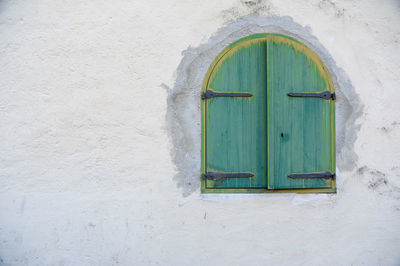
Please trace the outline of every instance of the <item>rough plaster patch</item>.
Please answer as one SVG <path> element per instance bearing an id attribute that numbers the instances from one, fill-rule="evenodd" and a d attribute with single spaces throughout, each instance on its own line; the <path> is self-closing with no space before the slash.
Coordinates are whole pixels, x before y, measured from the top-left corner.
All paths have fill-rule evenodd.
<path id="1" fill-rule="evenodd" d="M 242 17 L 252 14 L 261 14 L 265 16 L 267 15 L 270 16 L 276 13 L 276 11 L 273 6 L 269 1 L 265 0 L 241 0 L 239 5 L 236 5 L 236 6 L 221 12 L 222 18 L 226 21 L 232 22 L 233 21 Z"/>
<path id="2" fill-rule="evenodd" d="M 392 169 L 389 173 L 385 173 L 376 169 L 372 169 L 366 166 L 358 168 L 357 172 L 361 178 L 365 177 L 365 182 L 367 182 L 367 186 L 370 190 L 379 194 L 380 195 L 385 195 L 393 198 L 399 201 L 400 197 L 400 186 L 393 182 L 394 178 L 387 178 L 394 173 L 396 169 Z"/>
<path id="3" fill-rule="evenodd" d="M 338 17 L 338 18 L 343 16 L 345 12 L 345 9 L 338 6 L 334 1 L 330 0 L 322 0 L 318 3 L 318 7 L 323 10 L 328 14 L 334 14 L 334 16 Z"/>
<path id="4" fill-rule="evenodd" d="M 311 29 L 298 24 L 289 17 L 262 17 L 256 14 L 252 14 L 237 20 L 221 28 L 210 38 L 208 42 L 195 48 L 190 47 L 183 52 L 183 58 L 176 72 L 177 77 L 174 85 L 171 89 L 167 85 L 161 84 L 168 92 L 168 99 L 167 122 L 169 134 L 173 143 L 172 156 L 177 169 L 177 173 L 174 178 L 178 186 L 182 187 L 183 195 L 187 196 L 200 188 L 201 140 L 201 120 L 200 93 L 203 80 L 209 67 L 217 55 L 229 44 L 243 37 L 257 33 L 277 33 L 290 36 L 304 43 L 318 54 L 329 70 L 334 84 L 337 96 L 336 107 L 336 140 L 337 166 L 340 170 L 344 171 L 353 169 L 357 160 L 353 147 L 360 126 L 355 123 L 357 119 L 362 113 L 363 105 L 344 71 L 338 67 L 327 51 L 311 33 Z"/>

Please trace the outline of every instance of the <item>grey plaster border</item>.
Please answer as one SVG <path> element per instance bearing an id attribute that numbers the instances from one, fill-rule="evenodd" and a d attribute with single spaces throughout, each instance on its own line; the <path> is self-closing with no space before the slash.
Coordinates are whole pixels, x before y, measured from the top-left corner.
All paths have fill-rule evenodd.
<path id="1" fill-rule="evenodd" d="M 318 41 L 316 37 L 312 35 L 310 27 L 304 27 L 295 22 L 289 17 L 264 17 L 254 14 L 241 18 L 220 28 L 206 43 L 194 48 L 190 47 L 182 53 L 183 57 L 176 72 L 176 79 L 172 89 L 163 83 L 162 86 L 168 91 L 167 106 L 167 128 L 172 144 L 171 154 L 177 171 L 174 179 L 182 190 L 183 195 L 187 196 L 200 188 L 201 140 L 201 120 L 200 93 L 203 80 L 209 67 L 217 55 L 227 46 L 231 43 L 246 36 L 257 33 L 280 33 L 294 38 L 305 44 L 318 54 L 327 67 L 331 75 L 337 95 L 336 108 L 336 154 L 337 168 L 341 171 L 352 170 L 356 164 L 357 158 L 353 148 L 359 127 L 356 123 L 357 118 L 361 116 L 363 106 L 349 79 L 342 69 L 338 67 L 327 51 Z"/>

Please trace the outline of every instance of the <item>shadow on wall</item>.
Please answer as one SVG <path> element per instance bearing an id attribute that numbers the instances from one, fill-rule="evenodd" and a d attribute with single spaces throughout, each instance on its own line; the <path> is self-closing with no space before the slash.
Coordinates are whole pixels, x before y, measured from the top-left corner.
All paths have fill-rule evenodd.
<path id="1" fill-rule="evenodd" d="M 254 14 L 239 19 L 221 28 L 210 38 L 208 42 L 195 48 L 190 47 L 183 52 L 183 58 L 176 72 L 177 77 L 174 86 L 171 88 L 164 84 L 160 85 L 168 91 L 167 125 L 172 144 L 172 157 L 177 169 L 177 173 L 174 178 L 178 186 L 182 188 L 183 195 L 187 196 L 196 191 L 200 191 L 201 141 L 201 118 L 200 95 L 203 80 L 209 67 L 215 58 L 226 46 L 239 39 L 255 33 L 278 33 L 292 37 L 302 42 L 318 54 L 329 70 L 334 84 L 337 96 L 336 107 L 336 152 L 337 168 L 341 171 L 348 171 L 353 169 L 357 160 L 353 147 L 359 127 L 355 122 L 362 113 L 363 106 L 351 83 L 342 69 L 338 68 L 335 62 L 326 50 L 311 33 L 311 29 L 297 24 L 289 17 L 264 17 Z"/>

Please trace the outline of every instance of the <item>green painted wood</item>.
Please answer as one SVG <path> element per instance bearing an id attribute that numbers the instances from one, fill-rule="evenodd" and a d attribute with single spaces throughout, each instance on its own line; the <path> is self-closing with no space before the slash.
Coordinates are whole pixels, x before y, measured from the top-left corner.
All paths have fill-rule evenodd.
<path id="1" fill-rule="evenodd" d="M 268 175 L 269 179 L 268 186 L 271 189 L 323 188 L 332 188 L 332 180 L 320 179 L 294 179 L 288 178 L 288 174 L 334 171 L 331 156 L 332 139 L 331 124 L 332 114 L 331 101 L 318 98 L 287 97 L 288 92 L 321 92 L 328 89 L 328 82 L 324 74 L 320 72 L 314 61 L 310 59 L 310 54 L 306 54 L 302 51 L 301 46 L 297 47 L 289 42 L 281 41 L 271 38 L 268 42 L 268 118 L 269 171 Z"/>
<path id="2" fill-rule="evenodd" d="M 328 101 L 316 98 L 291 98 L 285 95 L 289 92 L 321 92 L 327 90 L 333 93 L 333 84 L 325 66 L 315 53 L 293 38 L 276 34 L 256 34 L 244 38 L 230 45 L 215 59 L 208 72 L 203 84 L 202 92 L 211 89 L 222 92 L 239 92 L 252 93 L 253 87 L 258 92 L 251 99 L 219 98 L 202 101 L 202 160 L 201 173 L 220 171 L 224 173 L 235 172 L 253 172 L 256 178 L 248 180 L 241 178 L 219 181 L 202 180 L 202 192 L 213 193 L 275 193 L 279 192 L 310 193 L 336 193 L 336 180 L 289 179 L 287 175 L 295 173 L 335 172 L 335 156 L 334 101 Z M 253 125 L 256 130 L 245 131 L 246 125 Z M 288 85 L 299 84 L 292 90 L 288 90 Z M 267 96 L 262 90 L 262 83 L 264 83 Z M 266 47 L 266 53 L 260 50 L 259 47 Z M 239 84 L 238 88 L 233 88 L 230 84 Z M 261 86 L 245 86 L 253 83 Z M 312 100 L 321 100 L 320 104 Z M 265 120 L 265 125 L 259 122 Z M 249 68 L 254 71 L 249 73 Z M 289 133 L 279 132 L 284 130 Z M 289 105 L 292 101 L 295 105 Z"/>
<path id="3" fill-rule="evenodd" d="M 267 129 L 266 90 L 267 84 L 266 51 L 266 40 L 261 40 L 237 47 L 228 55 L 221 59 L 221 63 L 217 64 L 207 84 L 207 89 L 223 92 L 242 92 L 254 94 L 249 98 L 223 97 L 207 99 L 205 104 L 206 114 L 205 124 L 206 128 L 205 144 L 206 148 L 205 157 L 206 162 L 205 167 L 206 172 L 242 172 L 255 174 L 253 178 L 232 178 L 214 181 L 206 180 L 206 188 L 267 188 Z"/>

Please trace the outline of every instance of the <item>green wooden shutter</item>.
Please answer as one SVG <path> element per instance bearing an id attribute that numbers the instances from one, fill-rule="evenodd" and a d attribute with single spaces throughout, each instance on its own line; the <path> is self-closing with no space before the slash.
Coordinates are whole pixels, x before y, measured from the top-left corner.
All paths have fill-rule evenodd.
<path id="1" fill-rule="evenodd" d="M 302 44 L 295 41 L 277 36 L 268 40 L 268 132 L 269 154 L 269 178 L 268 187 L 272 189 L 324 188 L 331 188 L 333 178 L 318 178 L 318 173 L 334 174 L 334 108 L 334 101 L 330 99 L 324 99 L 316 97 L 289 97 L 288 93 L 311 93 L 328 91 L 333 92 L 333 88 L 327 70 L 320 61 L 316 54 Z M 289 178 L 290 175 L 299 177 L 301 178 Z"/>
<path id="2" fill-rule="evenodd" d="M 326 96 L 333 94 L 333 85 L 327 69 L 317 55 L 304 45 L 293 39 L 285 36 L 272 34 L 257 34 L 242 39 L 226 48 L 216 59 L 210 68 L 203 84 L 202 97 L 202 191 L 209 192 L 271 192 L 286 189 L 308 191 L 335 192 L 334 174 L 335 170 L 334 99 L 316 97 L 315 93 L 327 92 Z M 312 97 L 290 97 L 300 95 L 292 93 L 302 93 Z"/>
<path id="3" fill-rule="evenodd" d="M 230 93 L 248 93 L 253 97 L 213 97 L 205 100 L 206 126 L 205 142 L 206 150 L 205 158 L 206 162 L 205 173 L 233 174 L 237 173 L 236 177 L 209 179 L 205 180 L 207 188 L 267 188 L 267 163 L 267 156 L 266 135 L 267 131 L 266 118 L 266 40 L 248 42 L 244 45 L 232 48 L 215 66 L 207 85 L 207 91 Z M 251 174 L 253 177 L 240 177 L 240 174 Z"/>

